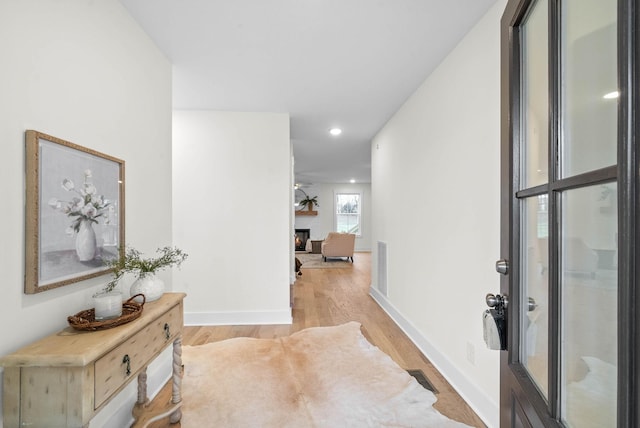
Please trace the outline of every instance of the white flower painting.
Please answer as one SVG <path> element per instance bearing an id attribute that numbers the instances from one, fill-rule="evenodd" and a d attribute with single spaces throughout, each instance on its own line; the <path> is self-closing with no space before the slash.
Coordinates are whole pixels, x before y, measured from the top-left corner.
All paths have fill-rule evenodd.
<path id="1" fill-rule="evenodd" d="M 116 258 L 124 236 L 122 221 L 124 214 L 122 195 L 124 175 L 124 162 L 120 160 L 74 144 L 34 131 L 27 131 L 27 163 L 31 162 L 35 173 L 32 177 L 27 176 L 27 212 L 34 212 L 34 222 L 27 221 L 27 258 L 25 292 L 37 292 L 104 274 L 108 271 L 104 261 Z"/>

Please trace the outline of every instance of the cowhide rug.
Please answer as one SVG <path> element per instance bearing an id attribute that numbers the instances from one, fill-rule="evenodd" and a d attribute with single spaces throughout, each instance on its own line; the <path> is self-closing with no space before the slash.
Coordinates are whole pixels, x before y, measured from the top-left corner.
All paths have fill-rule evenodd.
<path id="1" fill-rule="evenodd" d="M 361 333 L 359 323 L 352 322 L 335 327 L 320 327 L 303 330 L 284 338 L 270 339 L 236 338 L 199 346 L 184 346 L 183 351 L 184 372 L 183 385 L 183 410 L 182 427 L 257 427 L 290 428 L 383 427 L 463 427 L 467 426 L 446 418 L 432 407 L 436 400 L 434 394 L 420 386 L 417 381 L 375 346 L 371 345 Z"/>

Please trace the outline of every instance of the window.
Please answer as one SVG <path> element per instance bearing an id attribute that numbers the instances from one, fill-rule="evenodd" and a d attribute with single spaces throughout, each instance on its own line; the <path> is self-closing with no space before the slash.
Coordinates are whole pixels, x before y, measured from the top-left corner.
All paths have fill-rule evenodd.
<path id="1" fill-rule="evenodd" d="M 344 233 L 353 233 L 360 237 L 361 233 L 360 215 L 361 213 L 361 195 L 358 193 L 336 193 L 336 231 Z"/>

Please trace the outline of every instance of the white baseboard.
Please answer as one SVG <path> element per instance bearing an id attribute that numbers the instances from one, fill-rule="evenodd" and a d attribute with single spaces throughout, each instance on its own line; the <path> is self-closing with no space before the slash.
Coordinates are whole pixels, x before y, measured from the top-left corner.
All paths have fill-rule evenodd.
<path id="1" fill-rule="evenodd" d="M 276 311 L 252 312 L 185 312 L 184 317 L 184 321 L 185 325 L 190 326 L 220 325 L 256 325 L 260 324 L 264 325 L 281 324 L 292 324 L 292 314 L 290 308 L 286 310 Z"/>
<path id="2" fill-rule="evenodd" d="M 393 320 L 445 378 L 457 392 L 470 406 L 489 428 L 499 426 L 499 406 L 488 398 L 485 393 L 467 379 L 465 375 L 454 365 L 435 347 L 427 340 L 411 322 L 404 318 L 400 312 L 375 287 L 370 287 L 370 295 L 378 304 Z"/>

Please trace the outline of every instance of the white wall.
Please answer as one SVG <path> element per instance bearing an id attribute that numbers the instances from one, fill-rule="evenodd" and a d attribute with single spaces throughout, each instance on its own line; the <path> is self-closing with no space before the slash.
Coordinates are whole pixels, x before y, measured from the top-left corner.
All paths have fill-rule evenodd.
<path id="1" fill-rule="evenodd" d="M 0 311 L 0 356 L 9 353 L 28 343 L 66 327 L 67 316 L 89 307 L 91 295 L 110 278 L 105 276 L 33 295 L 23 295 L 25 170 L 24 130 L 34 129 L 126 160 L 126 240 L 145 252 L 171 242 L 171 171 L 171 66 L 117 0 L 60 0 L 52 1 L 16 0 L 0 2 L 0 111 L 0 142 L 2 153 L 2 167 L 0 171 L 0 194 L 5 206 L 0 212 L 0 271 L 2 275 L 2 307 Z M 130 405 L 136 398 L 130 390 L 124 421 L 115 417 L 119 404 L 114 402 L 103 411 L 112 426 L 125 426 L 130 419 Z"/>
<path id="2" fill-rule="evenodd" d="M 372 231 L 371 212 L 371 183 L 356 183 L 352 184 L 336 183 L 320 183 L 306 187 L 303 189 L 310 197 L 318 196 L 319 207 L 313 209 L 318 211 L 318 216 L 295 216 L 295 228 L 302 229 L 311 229 L 311 239 L 324 239 L 329 232 L 335 231 L 335 193 L 360 193 L 362 198 L 361 231 L 361 236 L 357 237 L 355 243 L 355 251 L 371 251 L 371 229 Z"/>
<path id="3" fill-rule="evenodd" d="M 174 243 L 191 255 L 180 271 L 174 271 L 174 287 L 188 294 L 185 304 L 185 322 L 189 324 L 266 324 L 291 322 L 289 299 L 291 244 L 291 152 L 288 115 L 273 113 L 245 113 L 202 111 L 175 111 L 173 117 Z"/>
<path id="4" fill-rule="evenodd" d="M 499 258 L 499 174 L 500 114 L 499 21 L 507 1 L 499 0 L 468 34 L 377 135 L 372 143 L 373 235 L 373 281 L 372 294 L 394 317 L 458 391 L 475 409 L 489 426 L 499 426 L 499 352 L 486 350 L 483 340 L 481 314 L 486 308 L 485 293 L 499 291 L 499 279 L 494 270 L 494 261 Z M 377 240 L 388 243 L 388 299 L 377 291 Z M 468 360 L 468 350 L 473 354 L 473 363 Z"/>

